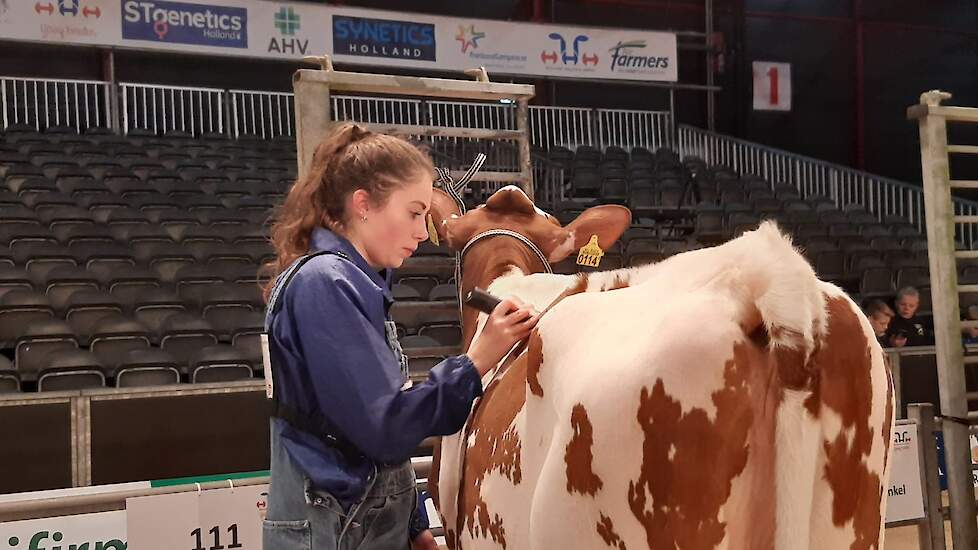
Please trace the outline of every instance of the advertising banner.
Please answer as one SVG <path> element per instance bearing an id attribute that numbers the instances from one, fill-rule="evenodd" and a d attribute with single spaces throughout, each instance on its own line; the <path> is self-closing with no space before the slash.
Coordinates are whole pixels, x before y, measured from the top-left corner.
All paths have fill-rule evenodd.
<path id="1" fill-rule="evenodd" d="M 127 550 L 126 511 L 114 511 L 0 523 L 0 539 L 8 544 L 4 548 L 11 550 L 84 549 Z"/>
<path id="2" fill-rule="evenodd" d="M 892 442 L 893 452 L 889 486 L 884 488 L 888 493 L 885 519 L 886 523 L 923 518 L 924 513 L 919 454 L 917 424 L 903 424 L 895 426 Z"/>
<path id="3" fill-rule="evenodd" d="M 677 37 L 671 33 L 621 29 L 606 29 L 448 17 L 338 7 L 317 4 L 243 0 L 0 0 L 0 39 L 181 52 L 191 54 L 227 55 L 279 59 L 298 59 L 306 55 L 332 54 L 336 61 L 366 65 L 459 71 L 483 65 L 494 74 L 653 81 L 677 81 Z"/>

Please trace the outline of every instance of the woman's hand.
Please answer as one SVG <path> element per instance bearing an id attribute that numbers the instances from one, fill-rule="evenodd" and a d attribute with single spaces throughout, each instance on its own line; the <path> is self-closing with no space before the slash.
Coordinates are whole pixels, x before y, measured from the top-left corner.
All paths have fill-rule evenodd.
<path id="1" fill-rule="evenodd" d="M 489 316 L 480 335 L 472 344 L 467 353 L 481 376 L 496 366 L 506 353 L 510 351 L 516 343 L 528 337 L 530 333 L 537 323 L 539 316 L 531 307 L 514 297 L 502 300 Z"/>
<path id="2" fill-rule="evenodd" d="M 430 530 L 425 530 L 418 535 L 411 543 L 411 550 L 438 550 L 438 545 L 433 535 Z"/>

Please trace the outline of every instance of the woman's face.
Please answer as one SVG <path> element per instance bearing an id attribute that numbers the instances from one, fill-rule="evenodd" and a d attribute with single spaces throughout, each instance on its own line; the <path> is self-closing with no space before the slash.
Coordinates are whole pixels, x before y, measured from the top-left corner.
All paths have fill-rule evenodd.
<path id="1" fill-rule="evenodd" d="M 362 246 L 364 257 L 371 266 L 378 269 L 400 267 L 404 260 L 412 254 L 420 243 L 428 239 L 426 215 L 430 207 L 432 195 L 432 178 L 426 173 L 419 173 L 411 178 L 406 184 L 396 189 L 390 194 L 387 203 L 381 207 L 371 206 L 366 212 L 367 221 L 354 217 L 349 223 L 356 227 L 356 235 Z"/>

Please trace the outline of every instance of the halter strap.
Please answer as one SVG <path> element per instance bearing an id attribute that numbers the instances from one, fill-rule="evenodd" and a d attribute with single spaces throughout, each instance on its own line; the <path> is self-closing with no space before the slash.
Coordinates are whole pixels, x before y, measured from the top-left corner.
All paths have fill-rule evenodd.
<path id="1" fill-rule="evenodd" d="M 533 252 L 543 265 L 546 272 L 552 274 L 553 270 L 551 264 L 541 250 L 527 237 L 517 232 L 505 229 L 493 229 L 478 234 L 474 237 L 465 245 L 460 253 L 460 260 L 464 260 L 465 255 L 473 245 L 483 239 L 498 236 L 505 236 L 517 239 Z"/>

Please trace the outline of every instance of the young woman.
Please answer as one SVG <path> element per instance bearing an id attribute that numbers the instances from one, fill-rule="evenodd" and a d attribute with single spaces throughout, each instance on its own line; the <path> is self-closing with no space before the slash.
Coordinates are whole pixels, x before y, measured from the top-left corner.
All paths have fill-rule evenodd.
<path id="1" fill-rule="evenodd" d="M 449 358 L 433 368 L 426 381 L 408 388 L 407 367 L 389 314 L 391 270 L 400 266 L 427 237 L 426 214 L 431 205 L 434 170 L 430 159 L 413 145 L 396 137 L 373 133 L 347 122 L 336 127 L 317 147 L 308 174 L 292 187 L 275 221 L 271 236 L 278 257 L 271 267 L 276 276 L 265 290 L 268 307 L 266 326 L 275 408 L 271 426 L 271 483 L 263 532 L 264 550 L 325 549 L 377 549 L 436 548 L 430 532 L 417 519 L 417 498 L 410 456 L 425 437 L 455 433 L 464 425 L 474 399 L 482 394 L 481 378 L 518 341 L 527 336 L 538 319 L 528 307 L 514 300 L 504 300 L 491 314 L 482 333 L 465 355 Z"/>

